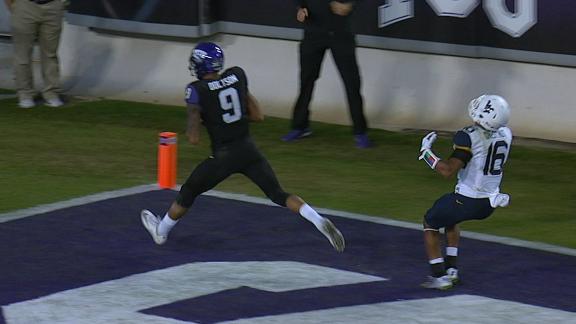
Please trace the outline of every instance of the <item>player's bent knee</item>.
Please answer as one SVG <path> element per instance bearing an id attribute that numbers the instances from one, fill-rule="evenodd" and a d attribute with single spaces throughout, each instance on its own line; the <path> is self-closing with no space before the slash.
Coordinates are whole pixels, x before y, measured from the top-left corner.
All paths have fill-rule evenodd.
<path id="1" fill-rule="evenodd" d="M 428 224 L 425 218 L 423 221 L 423 231 L 425 232 L 430 231 L 435 232 L 439 232 L 439 228 L 435 228 Z"/>

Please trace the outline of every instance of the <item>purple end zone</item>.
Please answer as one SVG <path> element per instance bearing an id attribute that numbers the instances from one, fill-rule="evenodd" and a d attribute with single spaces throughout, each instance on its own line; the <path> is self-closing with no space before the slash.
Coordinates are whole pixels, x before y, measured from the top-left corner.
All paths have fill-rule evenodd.
<path id="1" fill-rule="evenodd" d="M 206 196 L 200 197 L 189 213 L 176 227 L 165 245 L 156 247 L 140 222 L 140 209 L 147 208 L 162 215 L 175 196 L 173 191 L 153 191 L 60 210 L 0 224 L 0 305 L 5 305 L 135 274 L 200 261 L 295 261 L 389 278 L 389 281 L 327 287 L 280 293 L 271 293 L 248 287 L 239 288 L 143 310 L 144 313 L 200 323 L 215 323 L 220 321 L 399 300 L 407 300 L 465 294 L 475 295 L 576 312 L 576 258 L 569 256 L 463 238 L 461 244 L 460 266 L 463 283 L 449 292 L 425 290 L 418 286 L 428 273 L 421 231 L 394 227 L 333 216 L 329 216 L 342 231 L 348 243 L 345 253 L 336 253 L 321 234 L 309 223 L 285 209 Z M 212 305 L 233 305 L 224 310 Z"/>

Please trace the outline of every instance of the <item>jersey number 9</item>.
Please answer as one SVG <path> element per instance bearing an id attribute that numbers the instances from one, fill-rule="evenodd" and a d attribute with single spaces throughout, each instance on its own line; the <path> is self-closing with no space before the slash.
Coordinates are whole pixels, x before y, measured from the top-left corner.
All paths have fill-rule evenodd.
<path id="1" fill-rule="evenodd" d="M 219 92 L 218 96 L 219 98 L 220 106 L 223 111 L 222 118 L 225 123 L 233 123 L 241 119 L 242 116 L 241 111 L 241 106 L 238 93 L 235 88 L 228 88 Z"/>

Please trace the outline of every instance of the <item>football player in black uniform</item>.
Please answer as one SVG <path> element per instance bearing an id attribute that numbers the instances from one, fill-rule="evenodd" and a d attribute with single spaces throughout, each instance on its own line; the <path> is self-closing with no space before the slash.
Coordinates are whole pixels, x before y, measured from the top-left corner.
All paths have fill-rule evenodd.
<path id="1" fill-rule="evenodd" d="M 255 146 L 249 134 L 249 121 L 263 121 L 263 115 L 255 98 L 250 94 L 245 73 L 240 67 L 233 67 L 222 72 L 224 61 L 223 50 L 215 43 L 199 43 L 191 53 L 189 70 L 199 79 L 189 84 L 186 90 L 186 100 L 188 107 L 188 122 L 186 134 L 191 145 L 198 144 L 200 139 L 200 123 L 204 124 L 211 140 L 212 155 L 197 166 L 183 185 L 177 197 L 163 218 L 147 210 L 141 211 L 141 221 L 157 244 L 164 244 L 171 229 L 193 204 L 197 196 L 211 189 L 232 174 L 240 172 L 250 179 L 275 203 L 288 208 L 312 222 L 321 233 L 326 236 L 334 248 L 339 252 L 343 251 L 345 244 L 343 236 L 330 220 L 321 216 L 298 196 L 285 192 L 281 187 L 274 172 L 266 159 Z"/>

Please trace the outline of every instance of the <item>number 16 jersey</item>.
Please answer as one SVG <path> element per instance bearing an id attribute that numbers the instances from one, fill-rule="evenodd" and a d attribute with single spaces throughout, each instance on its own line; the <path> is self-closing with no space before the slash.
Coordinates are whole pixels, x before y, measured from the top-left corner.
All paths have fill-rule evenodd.
<path id="1" fill-rule="evenodd" d="M 456 133 L 454 137 L 454 152 L 452 156 L 461 160 L 467 165 L 458 172 L 458 182 L 455 188 L 455 192 L 471 198 L 487 198 L 497 195 L 500 191 L 500 185 L 502 178 L 504 165 L 508 157 L 512 141 L 512 131 L 507 127 L 503 127 L 494 132 L 489 132 L 476 125 L 464 128 Z"/>

